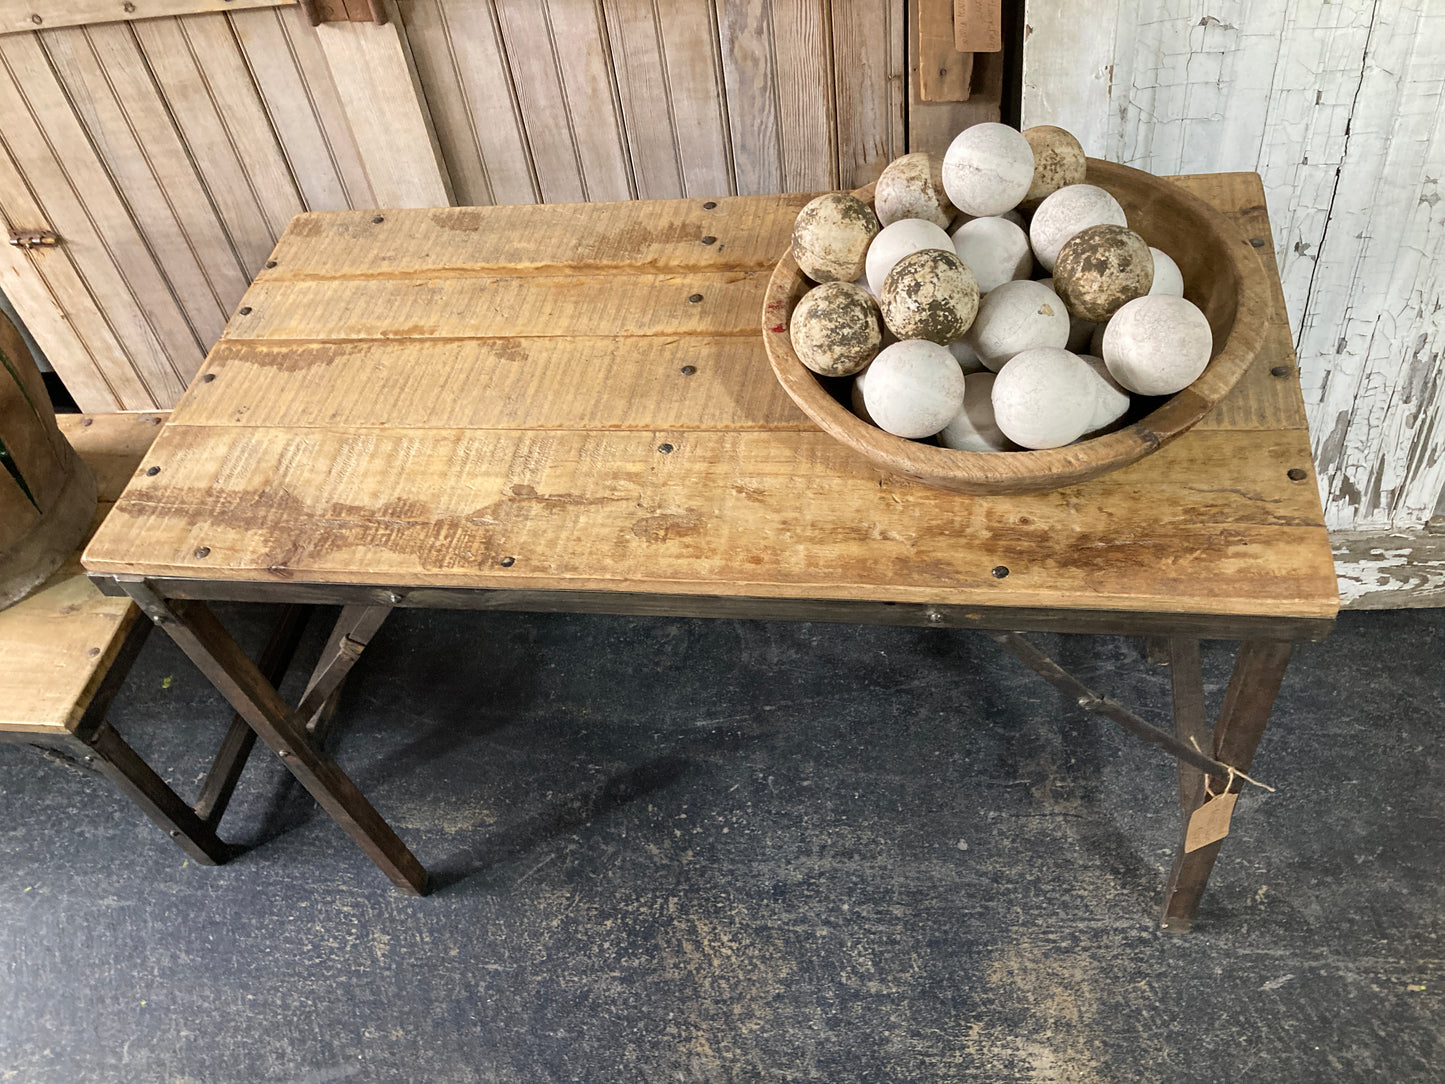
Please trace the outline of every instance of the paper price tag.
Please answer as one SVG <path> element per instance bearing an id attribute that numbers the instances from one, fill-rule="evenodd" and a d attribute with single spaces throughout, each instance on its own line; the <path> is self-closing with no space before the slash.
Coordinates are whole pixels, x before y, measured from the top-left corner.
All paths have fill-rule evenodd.
<path id="1" fill-rule="evenodd" d="M 1228 793 L 1210 799 L 1191 815 L 1185 837 L 1185 853 L 1193 852 L 1225 838 L 1228 834 L 1232 815 L 1239 795 L 1233 793 Z"/>

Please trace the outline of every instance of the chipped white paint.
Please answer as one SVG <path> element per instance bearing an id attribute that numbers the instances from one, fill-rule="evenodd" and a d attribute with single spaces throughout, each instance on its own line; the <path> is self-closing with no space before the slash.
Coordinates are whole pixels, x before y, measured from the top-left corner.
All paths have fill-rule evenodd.
<path id="1" fill-rule="evenodd" d="M 1445 606 L 1445 528 L 1387 534 L 1348 532 L 1335 532 L 1332 541 L 1339 581 L 1342 607 L 1360 609 L 1405 606 Z"/>
<path id="2" fill-rule="evenodd" d="M 1386 531 L 1419 528 L 1445 503 L 1445 278 L 1444 131 L 1441 88 L 1445 85 L 1445 5 L 1435 0 L 1160 0 L 1028 0 L 1023 124 L 1055 123 L 1076 132 L 1088 152 L 1161 174 L 1256 169 L 1264 178 L 1287 303 L 1294 331 L 1328 523 L 1335 529 Z"/>

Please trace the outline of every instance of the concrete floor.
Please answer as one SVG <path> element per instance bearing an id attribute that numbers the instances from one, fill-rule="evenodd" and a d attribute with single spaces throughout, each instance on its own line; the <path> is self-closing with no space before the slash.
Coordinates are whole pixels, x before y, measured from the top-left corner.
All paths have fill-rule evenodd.
<path id="1" fill-rule="evenodd" d="M 106 783 L 17 748 L 0 746 L 0 1082 L 667 1081 L 1404 1081 L 1445 1079 L 1444 802 L 1445 610 L 1346 615 L 1330 641 L 1300 648 L 1255 768 L 1279 793 L 1245 795 L 1193 935 L 1155 933 L 1154 906 L 1177 832 L 1172 764 L 1155 751 L 1071 707 L 982 637 L 952 631 L 624 618 L 401 612 L 383 629 L 346 691 L 337 755 L 442 884 L 427 900 L 400 896 L 267 755 L 248 768 L 223 834 L 259 845 L 220 870 L 193 865 Z M 111 719 L 185 793 L 192 794 L 227 719 L 222 704 L 164 637 L 152 637 Z M 1167 708 L 1167 670 L 1146 665 L 1136 641 L 1039 637 L 1068 666 L 1158 720 Z M 1218 702 L 1230 655 L 1217 644 L 1206 652 L 1207 688 Z M 263 633 L 264 610 L 225 610 L 254 644 Z"/>

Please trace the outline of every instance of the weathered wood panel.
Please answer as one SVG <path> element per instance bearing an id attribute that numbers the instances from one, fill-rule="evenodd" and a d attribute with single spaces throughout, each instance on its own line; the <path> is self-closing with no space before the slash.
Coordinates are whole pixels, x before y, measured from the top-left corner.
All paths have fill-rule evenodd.
<path id="1" fill-rule="evenodd" d="M 206 12 L 232 11 L 237 9 L 294 5 L 295 0 L 122 0 L 0 0 L 0 34 L 112 22 L 133 21 Z"/>
<path id="2" fill-rule="evenodd" d="M 1445 379 L 1441 368 L 1445 299 L 1445 207 L 1440 207 L 1439 180 L 1445 173 L 1445 139 L 1440 90 L 1445 81 L 1445 10 L 1427 0 L 1350 0 L 1323 6 L 1298 0 L 1241 0 L 1205 6 L 1180 0 L 1151 0 L 1144 8 L 1111 0 L 1064 5 L 1058 0 L 1030 0 L 1025 55 L 1024 124 L 1057 123 L 1076 131 L 1088 151 L 1158 173 L 1256 168 L 1264 178 L 1305 392 L 1328 523 L 1351 531 L 1418 528 L 1432 516 L 1445 490 Z"/>

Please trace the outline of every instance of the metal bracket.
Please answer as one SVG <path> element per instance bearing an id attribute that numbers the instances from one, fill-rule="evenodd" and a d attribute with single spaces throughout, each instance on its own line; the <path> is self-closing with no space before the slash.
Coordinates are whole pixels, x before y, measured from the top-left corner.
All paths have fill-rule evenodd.
<path id="1" fill-rule="evenodd" d="M 12 230 L 9 234 L 9 243 L 14 246 L 28 250 L 38 247 L 58 246 L 60 240 L 56 234 L 49 230 Z"/>

